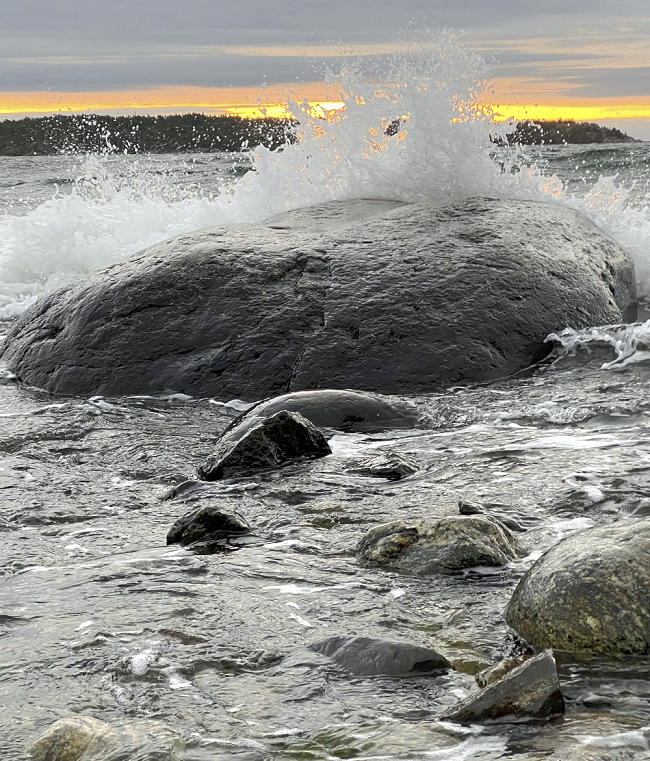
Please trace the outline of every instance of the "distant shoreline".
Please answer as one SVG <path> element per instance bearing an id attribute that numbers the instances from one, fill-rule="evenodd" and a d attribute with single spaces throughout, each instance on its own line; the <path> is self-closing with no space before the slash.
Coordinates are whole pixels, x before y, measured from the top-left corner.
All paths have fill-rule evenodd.
<path id="1" fill-rule="evenodd" d="M 197 113 L 182 115 L 158 116 L 107 116 L 91 114 L 51 116 L 0 121 L 0 156 L 55 155 L 74 153 L 145 154 L 214 152 L 238 152 L 261 144 L 273 150 L 295 139 L 292 129 L 294 122 L 288 119 L 272 118 L 248 118 L 231 115 L 209 116 Z"/>
<path id="2" fill-rule="evenodd" d="M 139 154 L 237 152 L 262 145 L 272 150 L 295 141 L 295 120 L 279 118 L 248 118 L 230 115 L 212 116 L 195 113 L 183 115 L 157 116 L 103 116 L 92 114 L 50 116 L 0 121 L 0 156 L 56 155 L 82 153 Z M 492 136 L 492 142 L 501 145 L 538 145 L 640 142 L 617 129 L 586 122 L 529 120 L 517 123 L 513 131 L 504 136 Z M 391 135 L 399 131 L 399 122 L 390 130 L 385 133 Z"/>
<path id="3" fill-rule="evenodd" d="M 558 120 L 554 121 L 540 120 L 528 120 L 517 123 L 514 130 L 503 137 L 494 137 L 493 141 L 500 144 L 517 145 L 593 144 L 602 143 L 631 143 L 642 142 L 630 136 L 616 128 L 607 128 L 592 122 L 577 122 L 569 120 Z"/>

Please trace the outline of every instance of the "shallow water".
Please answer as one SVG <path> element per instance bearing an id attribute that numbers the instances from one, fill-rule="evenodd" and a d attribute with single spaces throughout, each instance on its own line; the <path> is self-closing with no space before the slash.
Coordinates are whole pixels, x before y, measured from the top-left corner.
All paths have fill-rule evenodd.
<path id="1" fill-rule="evenodd" d="M 333 455 L 318 461 L 295 464 L 267 474 L 204 485 L 183 499 L 161 500 L 169 486 L 192 477 L 235 411 L 213 401 L 185 398 L 55 399 L 5 378 L 0 388 L 0 467 L 2 574 L 0 603 L 3 650 L 0 708 L 5 735 L 0 744 L 2 758 L 19 759 L 27 741 L 57 718 L 78 712 L 93 715 L 128 731 L 130 758 L 318 758 L 525 758 L 646 758 L 650 706 L 647 662 L 561 663 L 559 678 L 568 700 L 567 718 L 544 725 L 506 725 L 468 730 L 436 721 L 437 712 L 474 688 L 472 674 L 518 647 L 500 615 L 518 578 L 542 551 L 569 534 L 603 522 L 632 519 L 650 513 L 650 367 L 640 362 L 621 371 L 603 370 L 601 358 L 568 357 L 527 377 L 410 399 L 422 413 L 418 429 L 369 435 L 336 433 L 331 440 Z M 370 526 L 398 518 L 408 521 L 456 513 L 458 498 L 481 500 L 488 511 L 518 520 L 529 557 L 508 566 L 426 578 L 359 565 L 354 556 L 355 543 Z M 451 660 L 455 670 L 442 676 L 407 679 L 353 677 L 306 647 L 337 633 L 406 640 L 436 648 Z M 166 530 L 198 501 L 237 510 L 254 526 L 254 540 L 234 551 L 209 557 L 165 545 Z M 385 449 L 399 453 L 418 466 L 418 473 L 398 483 L 347 473 L 358 456 Z"/>
<path id="2" fill-rule="evenodd" d="M 431 759 L 611 761 L 650 758 L 650 686 L 647 659 L 559 663 L 560 682 L 568 704 L 566 717 L 544 724 L 509 723 L 465 728 L 437 721 L 438 712 L 475 688 L 473 673 L 522 647 L 501 616 L 520 576 L 544 550 L 565 537 L 591 526 L 650 515 L 650 325 L 602 326 L 557 337 L 555 355 L 535 370 L 483 386 L 453 388 L 406 399 L 420 411 L 417 428 L 370 435 L 331 433 L 332 456 L 250 477 L 199 486 L 180 499 L 162 499 L 171 486 L 193 478 L 218 436 L 242 407 L 235 401 L 183 397 L 59 398 L 22 386 L 0 365 L 0 756 L 8 761 L 24 759 L 26 746 L 54 720 L 79 712 L 107 721 L 122 734 L 123 748 L 103 755 L 104 761 L 243 759 Z M 300 114 L 299 142 L 282 151 L 229 155 L 0 158 L 0 321 L 3 339 L 16 315 L 41 295 L 175 234 L 215 224 L 258 221 L 285 210 L 328 200 L 358 198 L 443 201 L 479 194 L 567 204 L 584 212 L 631 251 L 642 297 L 650 294 L 649 145 L 540 147 L 513 154 L 495 148 L 488 138 L 493 126 L 475 105 L 483 63 L 442 35 L 428 58 L 409 54 L 395 59 L 381 88 L 353 66 L 341 76 L 347 111 L 326 123 Z M 458 513 L 458 499 L 480 500 L 488 512 L 517 520 L 529 556 L 505 567 L 423 577 L 358 564 L 353 549 L 368 527 L 399 518 L 408 521 Z M 442 676 L 403 679 L 354 677 L 308 647 L 336 633 L 405 640 L 442 651 L 455 668 Z M 255 529 L 252 539 L 220 555 L 201 555 L 164 544 L 171 523 L 197 504 L 213 504 L 239 511 Z M 350 473 L 358 458 L 382 450 L 397 452 L 416 465 L 419 472 L 397 483 Z M 384 131 L 395 118 L 402 125 L 397 136 Z"/>

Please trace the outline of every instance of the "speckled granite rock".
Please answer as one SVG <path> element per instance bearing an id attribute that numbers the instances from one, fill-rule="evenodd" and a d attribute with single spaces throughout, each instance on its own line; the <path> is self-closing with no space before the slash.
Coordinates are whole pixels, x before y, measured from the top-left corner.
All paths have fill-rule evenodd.
<path id="1" fill-rule="evenodd" d="M 82 757 L 89 758 L 101 752 L 115 747 L 120 744 L 120 739 L 109 725 L 95 718 L 87 716 L 70 716 L 57 721 L 41 734 L 29 749 L 29 756 L 36 761 L 76 761 Z"/>
<path id="2" fill-rule="evenodd" d="M 421 574 L 444 571 L 450 571 L 479 566 L 500 566 L 524 554 L 523 549 L 514 534 L 496 519 L 483 515 L 443 517 L 433 523 L 408 526 L 400 520 L 371 529 L 362 539 L 356 550 L 361 560 L 392 565 Z"/>
<path id="3" fill-rule="evenodd" d="M 564 540 L 544 554 L 521 579 L 504 613 L 507 623 L 535 648 L 553 647 L 558 650 L 600 654 L 615 653 L 647 655 L 650 651 L 650 517 L 639 520 L 623 519 L 616 523 L 582 531 Z"/>

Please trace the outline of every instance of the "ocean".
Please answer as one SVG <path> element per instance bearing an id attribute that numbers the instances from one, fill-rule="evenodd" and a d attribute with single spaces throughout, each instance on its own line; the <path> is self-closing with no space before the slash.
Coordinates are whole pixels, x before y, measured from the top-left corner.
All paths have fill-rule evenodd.
<path id="1" fill-rule="evenodd" d="M 207 556 L 164 544 L 168 528 L 190 505 L 162 499 L 169 488 L 194 475 L 220 433 L 247 405 L 236 399 L 165 396 L 58 398 L 21 384 L 0 364 L 0 756 L 6 761 L 24 759 L 28 744 L 56 719 L 77 714 L 95 716 L 121 732 L 122 747 L 93 757 L 104 761 L 322 759 L 477 761 L 563 759 L 578 761 L 650 758 L 650 669 L 646 659 L 557 662 L 568 711 L 561 721 L 464 726 L 437 721 L 438 713 L 475 688 L 474 673 L 512 652 L 513 638 L 501 615 L 519 578 L 545 550 L 566 537 L 593 526 L 650 515 L 650 322 L 624 326 L 600 326 L 556 336 L 553 359 L 528 373 L 484 385 L 432 388 L 429 394 L 404 398 L 421 412 L 419 427 L 376 434 L 336 433 L 330 457 L 212 486 L 207 497 L 246 516 L 255 540 L 235 552 Z M 330 200 L 374 198 L 414 201 L 482 196 L 536 199 L 578 208 L 630 251 L 634 258 L 641 302 L 650 295 L 650 143 L 505 149 L 489 141 L 494 127 L 473 102 L 477 61 L 452 46 L 426 64 L 403 57 L 393 64 L 391 85 L 371 86 L 353 69 L 346 113 L 327 122 L 302 116 L 299 142 L 278 152 L 133 156 L 0 157 L 0 341 L 18 315 L 42 295 L 179 233 L 219 224 L 261 221 L 279 212 Z M 471 499 L 519 522 L 528 555 L 503 567 L 429 577 L 358 565 L 353 550 L 365 531 L 378 523 L 456 513 L 458 499 Z M 455 668 L 441 676 L 403 679 L 352 676 L 311 651 L 308 645 L 338 634 L 405 640 L 442 651 Z M 370 479 L 345 470 L 348 460 L 384 450 L 397 452 L 416 464 L 419 472 L 398 483 Z M 387 135 L 384 127 L 399 118 L 399 135 Z"/>

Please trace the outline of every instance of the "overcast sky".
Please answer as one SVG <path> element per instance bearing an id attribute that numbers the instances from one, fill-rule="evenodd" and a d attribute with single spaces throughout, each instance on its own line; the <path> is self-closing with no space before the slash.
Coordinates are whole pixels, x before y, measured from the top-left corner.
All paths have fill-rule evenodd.
<path id="1" fill-rule="evenodd" d="M 333 67 L 342 48 L 363 53 L 384 50 L 396 39 L 399 29 L 414 21 L 416 26 L 451 26 L 465 31 L 464 42 L 494 60 L 493 70 L 498 92 L 524 103 L 531 98 L 581 99 L 628 98 L 650 103 L 650 0 L 479 0 L 185 0 L 55 0 L 2 0 L 0 31 L 0 112 L 14 94 L 42 92 L 64 93 L 145 91 L 163 87 L 237 88 L 315 80 L 314 66 L 325 59 Z"/>

